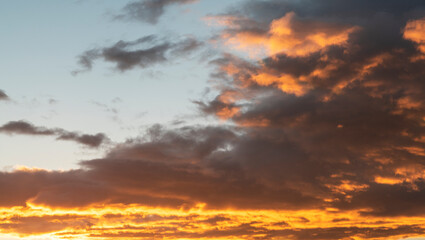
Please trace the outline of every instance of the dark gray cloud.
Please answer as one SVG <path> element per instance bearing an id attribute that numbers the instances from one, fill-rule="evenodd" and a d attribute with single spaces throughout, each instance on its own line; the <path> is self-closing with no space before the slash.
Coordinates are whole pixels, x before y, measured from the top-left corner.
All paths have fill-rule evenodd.
<path id="1" fill-rule="evenodd" d="M 285 13 L 293 11 L 302 18 L 308 18 L 316 20 L 325 19 L 332 21 L 343 22 L 349 22 L 357 24 L 367 25 L 369 19 L 381 15 L 392 15 L 406 20 L 411 17 L 416 18 L 422 17 L 425 9 L 425 3 L 420 0 L 414 0 L 406 2 L 395 0 L 377 0 L 373 1 L 363 0 L 348 0 L 343 2 L 336 0 L 321 0 L 317 1 L 311 0 L 294 1 L 290 0 L 277 0 L 259 1 L 251 0 L 246 2 L 241 6 L 237 6 L 232 9 L 231 14 L 240 14 L 254 20 L 261 22 L 270 22 L 275 19 L 282 17 Z"/>
<path id="2" fill-rule="evenodd" d="M 185 127 L 172 131 L 156 127 L 149 133 L 149 139 L 142 140 L 120 146 L 101 159 L 85 161 L 81 163 L 82 169 L 77 171 L 70 171 L 63 174 L 59 172 L 20 172 L 4 173 L 0 178 L 3 184 L 0 188 L 5 191 L 9 189 L 9 184 L 22 178 L 22 184 L 14 184 L 14 188 L 1 205 L 20 204 L 31 199 L 35 203 L 53 206 L 78 207 L 101 202 L 118 203 L 135 203 L 166 207 L 192 207 L 201 202 L 206 203 L 208 208 L 228 208 L 255 209 L 259 208 L 268 209 L 296 209 L 320 204 L 321 200 L 305 193 L 301 193 L 298 189 L 283 185 L 279 186 L 270 184 L 256 177 L 247 175 L 238 159 L 226 162 L 222 162 L 226 156 L 230 157 L 231 146 L 236 137 L 231 130 L 218 127 L 199 128 Z M 81 199 L 67 196 L 80 192 Z M 35 183 L 30 186 L 26 186 L 26 180 Z M 87 196 L 86 192 L 91 192 L 91 197 Z"/>
<path id="3" fill-rule="evenodd" d="M 62 172 L 56 171 L 52 172 L 46 171 L 35 171 L 33 172 L 19 171 L 12 173 L 0 172 L 0 189 L 9 194 L 1 196 L 0 203 L 3 206 L 25 206 L 28 200 L 35 197 L 34 202 L 51 206 L 62 206 L 67 207 L 88 205 L 93 202 L 103 200 L 108 193 L 103 186 L 93 181 L 89 181 L 83 171 L 79 170 L 70 170 L 72 171 Z"/>
<path id="4" fill-rule="evenodd" d="M 0 88 L 0 101 L 2 101 L 9 100 L 9 96 L 2 90 Z"/>
<path id="5" fill-rule="evenodd" d="M 5 124 L 0 127 L 0 133 L 13 134 L 33 135 L 56 136 L 56 139 L 61 140 L 73 141 L 90 147 L 97 147 L 110 140 L 103 133 L 99 133 L 95 135 L 83 134 L 75 132 L 70 132 L 63 129 L 57 128 L 51 129 L 43 127 L 34 126 L 33 124 L 23 121 L 12 121 Z"/>
<path id="6" fill-rule="evenodd" d="M 169 6 L 178 4 L 179 5 L 187 4 L 197 2 L 197 0 L 141 0 L 137 1 L 131 2 L 124 7 L 122 11 L 123 13 L 115 17 L 118 19 L 135 20 L 152 24 L 156 24 L 161 16 L 164 14 L 164 10 Z"/>
<path id="7" fill-rule="evenodd" d="M 425 208 L 422 204 L 425 199 L 425 183 L 423 179 L 419 179 L 414 182 L 415 186 L 414 190 L 408 183 L 401 183 L 393 185 L 372 183 L 367 190 L 359 192 L 353 194 L 353 198 L 349 200 L 342 198 L 334 205 L 342 209 L 348 209 L 365 208 L 372 209 L 369 211 L 362 211 L 361 214 L 368 216 L 372 215 L 375 216 L 410 216 L 425 215 Z"/>
<path id="8" fill-rule="evenodd" d="M 100 59 L 104 61 L 114 63 L 117 70 L 124 71 L 132 69 L 136 67 L 142 68 L 146 68 L 150 66 L 168 61 L 181 56 L 185 56 L 198 49 L 202 46 L 202 43 L 193 38 L 187 38 L 176 42 L 172 42 L 159 39 L 153 35 L 149 35 L 138 39 L 134 41 L 120 41 L 109 47 L 91 49 L 79 56 L 79 60 L 78 62 L 84 69 L 73 71 L 73 74 L 77 74 L 83 71 L 91 70 L 93 66 L 94 61 Z"/>
<path id="9" fill-rule="evenodd" d="M 37 135 L 51 135 L 55 134 L 55 130 L 50 130 L 46 128 L 42 127 L 37 127 L 29 123 L 22 121 L 12 121 L 5 124 L 0 127 L 0 131 L 4 133 L 12 134 L 16 134 Z"/>

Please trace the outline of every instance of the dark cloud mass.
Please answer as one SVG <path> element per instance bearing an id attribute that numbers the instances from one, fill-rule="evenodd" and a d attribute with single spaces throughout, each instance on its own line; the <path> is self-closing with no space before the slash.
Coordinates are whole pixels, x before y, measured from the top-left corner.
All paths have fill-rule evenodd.
<path id="1" fill-rule="evenodd" d="M 197 0 L 140 0 L 138 1 L 130 2 L 122 9 L 123 13 L 115 17 L 119 19 L 135 20 L 145 22 L 151 24 L 156 24 L 161 16 L 163 15 L 166 7 L 177 4 L 180 5 L 192 3 L 197 2 Z"/>
<path id="2" fill-rule="evenodd" d="M 231 81 L 226 77 L 220 94 L 211 101 L 198 103 L 206 115 L 213 113 L 220 118 L 224 116 L 242 127 L 250 134 L 231 150 L 233 159 L 239 159 L 245 171 L 271 183 L 280 184 L 287 182 L 292 185 L 306 187 L 318 194 L 339 199 L 327 202 L 332 206 L 343 209 L 371 209 L 363 214 L 392 216 L 401 215 L 425 215 L 421 202 L 423 191 L 422 185 L 425 155 L 425 110 L 424 59 L 421 45 L 423 36 L 422 19 L 425 14 L 425 3 L 421 1 L 326 1 L 249 1 L 242 9 L 227 15 L 216 16 L 226 28 L 221 36 L 225 42 L 232 36 L 232 43 L 240 47 L 265 47 L 273 56 L 265 57 L 259 65 L 227 54 L 211 63 L 217 66 L 218 73 L 213 77 L 231 76 Z M 270 26 L 267 31 L 259 31 L 250 27 L 250 22 L 256 22 L 258 26 Z M 323 33 L 319 41 L 311 33 L 321 28 Z M 346 36 L 333 31 L 343 32 L 352 28 Z M 264 139 L 256 142 L 254 138 L 262 135 Z M 409 21 L 409 35 L 405 30 Z M 241 146 L 254 142 L 238 151 Z M 226 115 L 231 108 L 236 110 Z M 337 36 L 339 40 L 334 40 L 332 35 Z M 300 23 L 304 28 L 297 28 Z M 342 27 L 335 28 L 337 23 Z M 308 29 L 308 33 L 300 32 Z"/>
<path id="3" fill-rule="evenodd" d="M 30 203 L 53 207 L 82 207 L 113 204 L 138 204 L 151 207 L 187 210 L 201 206 L 204 211 L 233 210 L 288 211 L 265 221 L 233 222 L 231 217 L 219 215 L 203 220 L 203 224 L 215 225 L 225 222 L 232 223 L 223 227 L 196 231 L 182 230 L 184 224 L 143 226 L 130 224 L 108 230 L 100 228 L 91 237 L 110 238 L 192 238 L 291 239 L 398 239 L 424 234 L 425 166 L 425 1 L 367 0 L 294 0 L 276 1 L 244 1 L 224 15 L 208 16 L 223 26 L 213 39 L 233 51 L 209 62 L 214 71 L 210 76 L 216 87 L 214 97 L 194 101 L 203 117 L 220 118 L 222 125 L 170 127 L 155 125 L 144 135 L 115 146 L 103 158 L 81 161 L 81 169 L 67 171 L 21 170 L 0 173 L 0 191 L 9 193 L 0 197 L 0 206 L 16 206 Z M 159 41 L 152 35 L 132 42 L 120 41 L 110 47 L 89 50 L 80 57 L 80 63 L 89 70 L 97 59 L 114 63 L 117 69 L 123 71 L 137 67 L 144 68 L 190 52 L 201 45 L 194 38 L 175 42 Z M 56 136 L 60 140 L 71 140 L 91 146 L 99 146 L 105 139 L 104 135 L 83 135 L 59 129 L 40 128 L 24 122 L 11 122 L 0 127 L 2 133 Z M 166 5 L 187 3 L 193 1 L 141 1 L 128 4 L 126 8 L 132 18 L 155 23 Z M 264 56 L 258 61 L 242 58 L 236 51 L 248 52 L 252 56 Z M 317 228 L 318 211 L 331 219 Z M 313 214 L 283 218 L 297 211 L 317 211 Z M 11 220 L 9 228 L 17 228 Z M 156 216 L 156 222 L 165 218 Z M 397 222 L 401 216 L 405 222 Z M 62 229 L 63 225 L 53 226 Z"/>
<path id="4" fill-rule="evenodd" d="M 221 162 L 228 151 L 226 146 L 236 139 L 234 133 L 228 129 L 218 127 L 200 128 L 182 128 L 171 132 L 157 127 L 151 130 L 151 140 L 132 143 L 118 148 L 110 152 L 106 158 L 81 162 L 82 170 L 68 172 L 63 174 L 52 172 L 26 172 L 4 173 L 2 180 L 3 184 L 2 190 L 22 178 L 35 184 L 31 186 L 16 184 L 13 190 L 2 204 L 23 203 L 31 198 L 36 203 L 56 206 L 75 207 L 104 202 L 115 203 L 132 203 L 149 204 L 172 207 L 193 207 L 198 203 L 207 203 L 209 208 L 221 208 L 228 207 L 248 209 L 264 208 L 269 209 L 276 209 L 280 208 L 297 209 L 307 205 L 320 203 L 320 200 L 312 196 L 302 194 L 296 189 L 284 186 L 274 186 L 261 181 L 246 174 L 237 162 Z M 85 192 L 80 199 L 71 196 L 79 192 Z M 87 196 L 88 191 L 93 198 Z"/>
<path id="5" fill-rule="evenodd" d="M 75 132 L 70 132 L 60 128 L 50 129 L 43 127 L 34 126 L 30 123 L 23 121 L 12 121 L 7 123 L 0 127 L 0 133 L 12 134 L 35 135 L 56 136 L 56 139 L 60 140 L 64 140 L 73 141 L 85 145 L 89 147 L 97 147 L 110 140 L 103 133 L 99 133 L 95 135 L 82 134 Z"/>
<path id="6" fill-rule="evenodd" d="M 89 50 L 80 55 L 78 63 L 84 68 L 80 70 L 73 71 L 73 74 L 77 74 L 83 71 L 91 70 L 94 61 L 100 59 L 105 61 L 114 63 L 117 70 L 126 71 L 137 67 L 142 68 L 146 68 L 153 65 L 165 62 L 180 56 L 185 56 L 196 50 L 202 46 L 202 43 L 193 38 L 188 38 L 175 42 L 161 40 L 152 35 L 150 35 L 138 39 L 134 41 L 119 41 L 110 47 L 98 48 Z"/>

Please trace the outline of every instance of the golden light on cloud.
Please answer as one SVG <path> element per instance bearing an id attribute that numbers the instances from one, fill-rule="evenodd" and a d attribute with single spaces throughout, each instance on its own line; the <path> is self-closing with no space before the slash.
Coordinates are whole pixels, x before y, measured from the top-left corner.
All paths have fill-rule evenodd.
<path id="1" fill-rule="evenodd" d="M 150 239 L 154 238 L 171 239 L 251 239 L 262 238 L 271 239 L 285 237 L 285 239 L 299 239 L 295 236 L 302 231 L 317 231 L 321 234 L 328 229 L 341 229 L 345 231 L 355 231 L 351 228 L 354 222 L 358 228 L 364 227 L 378 231 L 391 231 L 410 224 L 418 225 L 425 224 L 425 219 L 400 217 L 387 219 L 383 222 L 380 218 L 363 216 L 357 212 L 349 211 L 341 212 L 330 209 L 326 210 L 280 211 L 250 210 L 245 211 L 231 210 L 208 210 L 200 208 L 187 210 L 152 208 L 135 205 L 118 205 L 94 206 L 90 208 L 76 209 L 55 209 L 40 207 L 33 205 L 27 207 L 1 208 L 0 212 L 2 216 L 0 223 L 1 230 L 0 237 L 13 237 L 18 239 L 44 238 L 49 240 L 70 239 Z M 373 239 L 398 239 L 402 234 L 391 237 L 377 237 Z M 359 232 L 355 238 L 360 239 L 370 233 L 366 232 Z"/>
<path id="2" fill-rule="evenodd" d="M 248 51 L 253 56 L 257 55 L 263 51 L 261 49 L 266 50 L 267 54 L 273 55 L 283 53 L 292 56 L 303 56 L 320 50 L 328 46 L 344 44 L 347 40 L 350 33 L 354 32 L 358 27 L 324 23 L 301 20 L 297 19 L 295 12 L 290 12 L 285 14 L 282 18 L 276 19 L 271 22 L 267 33 L 261 33 L 245 30 L 241 30 L 235 34 L 229 33 L 225 33 L 221 36 L 233 47 L 239 49 Z M 218 22 L 227 26 L 233 26 L 231 25 L 239 19 L 225 17 L 225 19 L 219 18 Z"/>
<path id="3" fill-rule="evenodd" d="M 276 76 L 266 73 L 259 73 L 259 74 L 252 77 L 253 81 L 262 86 L 267 86 L 274 85 L 278 88 L 284 92 L 291 94 L 294 94 L 298 96 L 303 95 L 306 91 L 307 87 L 299 82 L 291 76 L 289 75 L 284 75 Z"/>
<path id="4" fill-rule="evenodd" d="M 237 114 L 239 112 L 239 108 L 235 107 L 224 107 L 217 112 L 217 116 L 222 119 L 227 119 L 231 118 Z"/>
<path id="5" fill-rule="evenodd" d="M 418 47 L 422 53 L 425 53 L 425 19 L 419 19 L 415 20 L 412 20 L 408 21 L 404 29 L 403 35 L 405 39 L 407 39 L 417 43 Z"/>

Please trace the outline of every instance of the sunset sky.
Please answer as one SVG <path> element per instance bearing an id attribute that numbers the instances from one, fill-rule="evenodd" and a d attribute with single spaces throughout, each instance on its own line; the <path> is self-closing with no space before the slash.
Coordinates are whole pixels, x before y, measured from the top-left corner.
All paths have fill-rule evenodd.
<path id="1" fill-rule="evenodd" d="M 326 240 L 395 239 L 425 240 L 425 0 L 91 0 L 4 0 L 0 9 L 0 154 L 0 240 L 54 240 L 243 239 Z"/>

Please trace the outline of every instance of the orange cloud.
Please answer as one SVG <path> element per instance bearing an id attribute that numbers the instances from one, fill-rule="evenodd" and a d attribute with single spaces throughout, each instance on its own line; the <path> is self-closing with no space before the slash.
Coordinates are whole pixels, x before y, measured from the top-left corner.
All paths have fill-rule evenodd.
<path id="1" fill-rule="evenodd" d="M 223 34 L 222 37 L 231 45 L 239 49 L 246 50 L 254 55 L 259 53 L 263 48 L 267 53 L 272 55 L 282 53 L 292 56 L 304 56 L 314 52 L 318 51 L 331 45 L 339 45 L 343 44 L 348 40 L 349 34 L 359 28 L 357 27 L 329 23 L 319 22 L 297 19 L 295 12 L 290 12 L 281 18 L 272 21 L 270 25 L 267 33 L 253 31 L 241 29 L 235 33 L 233 31 Z M 231 22 L 236 22 L 235 18 L 227 18 L 219 22 L 231 27 Z"/>
<path id="2" fill-rule="evenodd" d="M 239 111 L 240 108 L 236 107 L 226 107 L 219 109 L 216 114 L 219 118 L 224 120 L 227 119 L 231 118 L 236 115 Z"/>
<path id="3" fill-rule="evenodd" d="M 58 240 L 63 239 L 86 239 L 101 238 L 106 240 L 115 239 L 189 239 L 289 239 L 297 240 L 316 239 L 321 236 L 328 236 L 320 239 L 398 239 L 404 234 L 414 232 L 418 235 L 425 233 L 425 229 L 416 226 L 425 224 L 424 219 L 404 217 L 384 220 L 378 217 L 362 216 L 356 211 L 339 212 L 332 209 L 293 211 L 260 211 L 256 210 L 240 211 L 231 209 L 225 210 L 206 210 L 201 207 L 189 210 L 181 210 L 161 208 L 151 208 L 139 205 L 128 205 L 118 204 L 79 209 L 56 209 L 44 208 L 33 205 L 28 207 L 0 208 L 0 238 L 31 239 L 35 237 Z"/>
<path id="4" fill-rule="evenodd" d="M 403 36 L 404 38 L 412 41 L 418 44 L 418 46 L 419 50 L 423 53 L 425 53 L 425 18 L 420 19 L 408 21 L 404 29 Z"/>
<path id="5" fill-rule="evenodd" d="M 306 91 L 308 87 L 304 84 L 302 84 L 293 77 L 291 75 L 283 74 L 279 75 L 281 76 L 275 76 L 271 74 L 265 73 L 260 73 L 254 76 L 253 75 L 252 80 L 261 86 L 265 86 L 274 85 L 284 92 L 292 94 L 294 94 L 297 96 L 303 95 Z"/>

